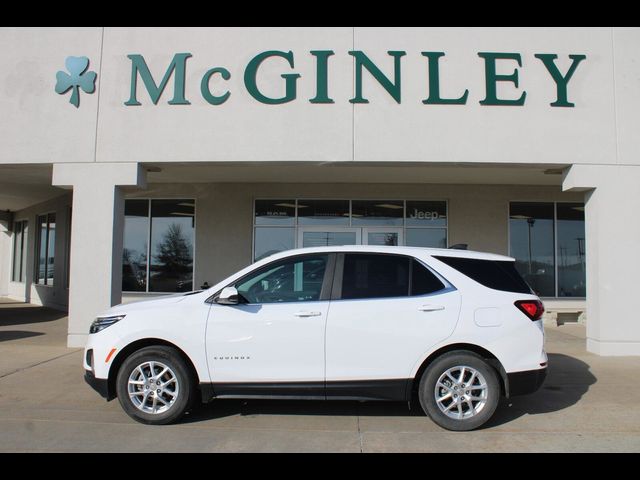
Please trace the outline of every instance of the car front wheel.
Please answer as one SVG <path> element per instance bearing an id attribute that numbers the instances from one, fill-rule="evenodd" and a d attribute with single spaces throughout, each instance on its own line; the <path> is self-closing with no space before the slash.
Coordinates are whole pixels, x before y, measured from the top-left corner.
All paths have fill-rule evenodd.
<path id="1" fill-rule="evenodd" d="M 491 418 L 498 404 L 501 391 L 497 375 L 494 369 L 481 357 L 472 352 L 454 351 L 437 358 L 427 369 L 421 379 L 419 386 L 419 397 L 422 408 L 435 423 L 448 430 L 461 431 L 473 430 L 481 426 Z"/>
<path id="2" fill-rule="evenodd" d="M 179 353 L 174 348 L 163 346 L 154 346 L 144 348 L 130 355 L 123 363 L 118 372 L 116 383 L 117 395 L 120 403 L 125 412 L 136 421 L 147 424 L 158 425 L 168 424 L 177 421 L 189 408 L 194 396 L 194 382 L 187 366 Z"/>

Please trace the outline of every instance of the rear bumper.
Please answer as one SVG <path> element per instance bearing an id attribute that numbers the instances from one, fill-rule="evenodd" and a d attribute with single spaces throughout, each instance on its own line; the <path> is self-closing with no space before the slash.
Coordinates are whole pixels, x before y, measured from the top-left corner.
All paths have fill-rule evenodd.
<path id="1" fill-rule="evenodd" d="M 508 397 L 514 396 L 525 395 L 533 393 L 537 391 L 543 383 L 547 374 L 547 367 L 541 369 L 526 371 L 510 373 L 507 374 L 508 380 Z"/>
<path id="2" fill-rule="evenodd" d="M 108 401 L 114 399 L 109 390 L 108 380 L 96 378 L 92 372 L 88 370 L 85 370 L 84 380 L 88 384 L 97 392 L 104 398 Z"/>

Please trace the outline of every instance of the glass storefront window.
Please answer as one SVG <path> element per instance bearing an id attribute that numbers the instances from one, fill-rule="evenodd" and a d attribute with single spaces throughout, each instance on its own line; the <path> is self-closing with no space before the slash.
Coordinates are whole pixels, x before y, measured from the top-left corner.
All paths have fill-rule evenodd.
<path id="1" fill-rule="evenodd" d="M 149 226 L 149 200 L 126 200 L 125 207 L 124 241 L 123 246 L 123 270 L 122 291 L 145 292 L 147 283 L 147 261 Z"/>
<path id="2" fill-rule="evenodd" d="M 123 258 L 123 291 L 174 292 L 193 291 L 193 260 L 195 233 L 195 201 L 190 199 L 170 200 L 125 200 L 125 224 Z"/>
<path id="3" fill-rule="evenodd" d="M 303 238 L 302 247 L 320 247 L 329 246 L 352 245 L 356 244 L 356 233 L 352 232 L 330 232 L 310 231 L 308 232 L 303 232 Z"/>
<path id="4" fill-rule="evenodd" d="M 407 246 L 436 248 L 447 248 L 447 230 L 443 228 L 407 228 L 406 231 L 405 242 Z"/>
<path id="5" fill-rule="evenodd" d="M 11 280 L 14 282 L 25 282 L 26 267 L 26 253 L 25 251 L 27 243 L 26 239 L 27 227 L 27 221 L 18 221 L 14 223 L 14 229 L 13 256 L 12 265 L 13 267 Z"/>
<path id="6" fill-rule="evenodd" d="M 364 225 L 375 226 L 403 226 L 404 205 L 404 201 L 385 201 L 352 200 L 352 226 Z"/>
<path id="7" fill-rule="evenodd" d="M 298 200 L 298 225 L 349 225 L 350 218 L 349 217 L 349 200 Z"/>
<path id="8" fill-rule="evenodd" d="M 427 227 L 442 227 L 447 225 L 447 206 L 445 201 L 406 201 L 406 226 Z"/>
<path id="9" fill-rule="evenodd" d="M 362 200 L 310 199 L 256 199 L 254 203 L 254 262 L 276 252 L 301 247 L 362 244 L 375 245 L 404 245 L 426 247 L 446 248 L 448 243 L 447 234 L 447 201 L 407 200 Z"/>
<path id="10" fill-rule="evenodd" d="M 255 225 L 269 225 L 273 226 L 277 225 L 288 226 L 293 226 L 295 219 L 295 211 L 296 207 L 295 200 L 255 200 Z"/>
<path id="11" fill-rule="evenodd" d="M 255 242 L 254 260 L 256 261 L 278 252 L 295 248 L 295 228 L 265 227 L 255 227 Z"/>
<path id="12" fill-rule="evenodd" d="M 184 292 L 193 290 L 193 248 L 195 224 L 195 205 L 192 200 L 151 200 L 151 229 L 149 277 L 149 292 Z"/>
<path id="13" fill-rule="evenodd" d="M 510 206 L 510 236 L 511 256 L 516 259 L 516 268 L 538 296 L 555 297 L 555 269 L 554 246 L 554 203 L 536 203 L 514 202 Z"/>
<path id="14" fill-rule="evenodd" d="M 37 248 L 37 252 L 36 256 L 38 260 L 36 275 L 36 283 L 43 285 L 54 285 L 55 247 L 55 239 L 56 217 L 55 213 L 44 214 L 37 217 L 38 231 L 38 238 L 36 244 Z"/>
<path id="15" fill-rule="evenodd" d="M 511 202 L 510 207 L 510 255 L 516 259 L 516 268 L 538 295 L 548 297 L 586 297 L 585 225 L 584 220 L 584 203 L 567 203 Z"/>
<path id="16" fill-rule="evenodd" d="M 557 243 L 558 297 L 586 297 L 586 284 L 585 279 L 586 275 L 585 244 L 584 203 L 557 203 Z"/>

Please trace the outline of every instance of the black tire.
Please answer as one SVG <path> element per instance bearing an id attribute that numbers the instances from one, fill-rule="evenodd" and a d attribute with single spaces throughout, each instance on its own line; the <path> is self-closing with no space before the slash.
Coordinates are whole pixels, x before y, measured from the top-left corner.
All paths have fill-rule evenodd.
<path id="1" fill-rule="evenodd" d="M 493 415 L 499 402 L 501 394 L 500 384 L 495 369 L 480 356 L 472 352 L 466 351 L 453 351 L 445 354 L 433 361 L 422 375 L 419 386 L 419 400 L 424 411 L 436 424 L 448 430 L 457 431 L 467 431 L 475 429 L 487 422 Z M 487 385 L 486 399 L 483 407 L 475 415 L 461 419 L 448 417 L 438 406 L 435 396 L 436 383 L 441 376 L 451 368 L 464 366 L 471 367 L 483 376 Z M 461 407 L 464 412 L 469 410 L 468 404 L 464 403 Z M 448 399 L 445 406 L 449 406 Z"/>
<path id="2" fill-rule="evenodd" d="M 118 372 L 116 380 L 116 388 L 118 399 L 124 411 L 132 418 L 141 423 L 152 425 L 163 425 L 175 422 L 183 416 L 191 406 L 195 395 L 195 380 L 185 361 L 176 349 L 165 346 L 150 346 L 139 350 L 130 355 L 123 363 Z M 174 374 L 178 387 L 176 398 L 166 411 L 159 413 L 148 413 L 136 407 L 128 392 L 128 383 L 130 376 L 138 366 L 150 361 L 161 363 L 170 368 Z"/>

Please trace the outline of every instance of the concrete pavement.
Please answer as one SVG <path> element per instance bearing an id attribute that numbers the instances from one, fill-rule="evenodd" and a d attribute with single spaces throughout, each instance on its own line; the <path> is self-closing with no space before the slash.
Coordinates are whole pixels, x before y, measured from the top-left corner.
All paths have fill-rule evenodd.
<path id="1" fill-rule="evenodd" d="M 0 300 L 0 451 L 5 452 L 163 452 L 167 451 L 224 452 L 572 452 L 640 452 L 640 410 L 638 406 L 640 361 L 638 357 L 598 357 L 584 351 L 584 326 L 570 324 L 547 328 L 547 348 L 550 359 L 549 375 L 542 389 L 535 394 L 502 402 L 491 422 L 479 431 L 461 433 L 448 432 L 438 427 L 415 406 L 411 412 L 404 403 L 222 400 L 197 408 L 178 425 L 155 427 L 141 425 L 127 417 L 116 400 L 107 404 L 83 382 L 80 350 L 65 348 L 67 319 L 62 312 Z"/>

